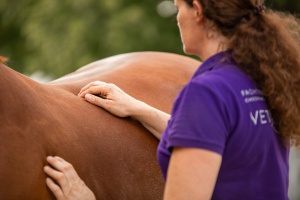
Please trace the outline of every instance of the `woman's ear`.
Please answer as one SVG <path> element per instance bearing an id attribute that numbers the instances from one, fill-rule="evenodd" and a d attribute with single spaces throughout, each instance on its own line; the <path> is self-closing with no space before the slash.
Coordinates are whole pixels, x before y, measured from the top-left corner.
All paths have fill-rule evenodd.
<path id="1" fill-rule="evenodd" d="M 198 23 L 202 21 L 203 17 L 203 11 L 202 6 L 199 1 L 195 0 L 193 2 L 193 6 L 196 12 L 196 19 Z"/>

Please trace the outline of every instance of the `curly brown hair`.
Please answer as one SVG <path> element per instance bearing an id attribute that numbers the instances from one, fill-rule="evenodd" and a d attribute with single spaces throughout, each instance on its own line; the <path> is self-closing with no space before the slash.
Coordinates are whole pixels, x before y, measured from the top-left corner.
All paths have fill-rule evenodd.
<path id="1" fill-rule="evenodd" d="M 251 76 L 264 96 L 270 109 L 275 127 L 278 133 L 282 136 L 283 140 L 292 145 L 300 145 L 300 40 L 300 24 L 298 19 L 290 14 L 274 11 L 270 9 L 265 9 L 263 0 L 198 0 L 203 8 L 204 16 L 212 22 L 217 30 L 229 39 L 228 47 L 232 52 L 233 59 L 242 70 Z M 191 6 L 193 6 L 193 0 L 184 0 Z"/>

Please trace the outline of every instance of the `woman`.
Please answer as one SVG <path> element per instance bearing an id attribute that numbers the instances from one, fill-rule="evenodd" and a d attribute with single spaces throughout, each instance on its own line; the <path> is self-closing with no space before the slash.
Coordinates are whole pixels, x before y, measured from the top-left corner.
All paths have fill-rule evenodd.
<path id="1" fill-rule="evenodd" d="M 262 0 L 175 0 L 175 5 L 178 9 L 177 18 L 185 53 L 199 56 L 204 62 L 176 99 L 171 116 L 130 97 L 116 86 L 97 81 L 89 84 L 82 89 L 79 95 L 94 104 L 103 107 L 114 114 L 121 117 L 130 116 L 138 120 L 157 137 L 161 139 L 158 149 L 158 159 L 166 183 L 164 199 L 287 199 L 288 183 L 288 162 L 289 144 L 299 144 L 300 138 L 300 101 L 298 97 L 300 90 L 300 82 L 299 30 L 294 30 L 299 27 L 295 18 L 270 11 L 266 13 Z M 93 198 L 92 192 L 85 186 L 69 163 L 58 157 L 47 157 L 48 161 L 56 170 L 46 166 L 45 172 L 58 182 L 59 186 L 48 177 L 47 184 L 58 199 L 71 199 L 69 195 L 80 197 L 87 196 Z M 102 95 L 102 99 L 91 94 Z M 163 135 L 159 134 L 165 129 Z"/>

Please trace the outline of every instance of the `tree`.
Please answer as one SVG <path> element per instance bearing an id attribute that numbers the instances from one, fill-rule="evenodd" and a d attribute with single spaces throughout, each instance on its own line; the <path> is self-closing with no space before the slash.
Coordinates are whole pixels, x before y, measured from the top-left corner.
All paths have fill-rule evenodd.
<path id="1" fill-rule="evenodd" d="M 177 53 L 182 53 L 179 35 L 176 25 L 176 20 L 169 18 L 162 18 L 157 14 L 156 9 L 157 2 L 150 0 L 141 1 L 127 0 L 104 0 L 100 1 L 94 0 L 67 0 L 63 1 L 57 0 L 28 0 L 19 2 L 6 0 L 2 0 L 0 4 L 1 6 L 1 35 L 2 41 L 0 52 L 11 58 L 10 66 L 23 73 L 32 73 L 39 68 L 48 73 L 52 73 L 57 77 L 70 72 L 90 62 L 106 57 L 117 54 L 136 51 L 167 51 Z"/>
<path id="2" fill-rule="evenodd" d="M 53 74 L 54 77 L 58 77 L 73 71 L 86 64 L 102 58 L 118 54 L 137 51 L 163 51 L 183 54 L 177 23 L 175 17 L 161 17 L 157 11 L 157 5 L 162 1 L 145 0 L 141 1 L 133 0 L 50 0 L 26 0 L 20 1 L 0 0 L 0 54 L 9 57 L 11 61 L 9 65 L 13 68 L 22 73 L 32 73 L 37 70 L 41 70 L 47 73 Z M 299 3 L 295 0 L 275 0 L 269 3 L 271 7 L 285 9 L 290 8 L 292 12 L 299 11 Z"/>

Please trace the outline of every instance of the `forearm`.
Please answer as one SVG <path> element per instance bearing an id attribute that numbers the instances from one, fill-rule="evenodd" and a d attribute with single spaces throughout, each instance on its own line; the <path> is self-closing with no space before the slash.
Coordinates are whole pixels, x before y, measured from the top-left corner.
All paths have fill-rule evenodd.
<path id="1" fill-rule="evenodd" d="M 168 169 L 167 177 L 164 195 L 164 200 L 180 200 L 184 199 L 193 200 L 207 200 L 211 199 L 216 183 L 218 175 L 222 160 L 222 156 L 215 152 L 209 150 L 197 148 L 173 147 Z"/>
<path id="2" fill-rule="evenodd" d="M 130 116 L 133 118 L 137 120 L 148 130 L 157 138 L 160 140 L 163 132 L 167 125 L 167 123 L 170 117 L 170 115 L 151 106 L 143 102 L 139 101 L 138 101 L 136 106 L 130 110 Z"/>

